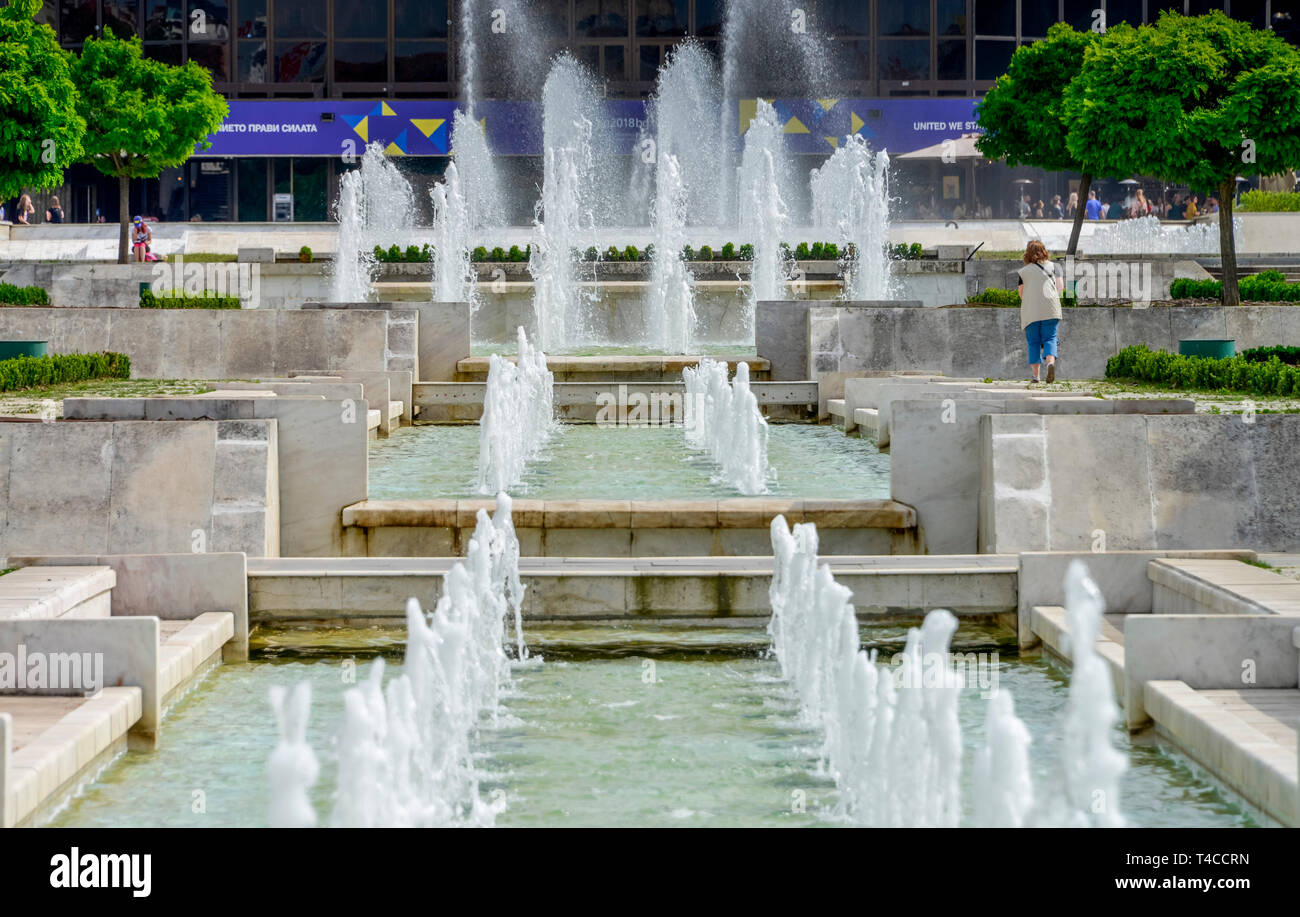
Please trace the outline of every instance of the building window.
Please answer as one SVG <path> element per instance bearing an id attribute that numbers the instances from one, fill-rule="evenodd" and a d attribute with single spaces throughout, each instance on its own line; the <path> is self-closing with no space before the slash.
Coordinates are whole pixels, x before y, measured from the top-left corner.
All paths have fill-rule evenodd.
<path id="1" fill-rule="evenodd" d="M 1002 0 L 975 0 L 975 33 L 981 35 L 1016 36 L 1016 5 Z"/>
<path id="2" fill-rule="evenodd" d="M 1057 3 L 1053 2 L 1023 2 L 1021 6 L 1021 34 L 1031 36 L 1042 37 L 1046 36 L 1048 29 L 1059 20 Z M 1100 3 L 1094 3 L 1096 8 L 1100 8 Z M 984 30 L 980 28 L 981 34 L 986 34 Z M 1001 33 L 986 33 L 990 34 L 1003 34 Z"/>
<path id="3" fill-rule="evenodd" d="M 229 0 L 189 0 L 188 15 L 188 40 L 192 42 L 209 41 L 225 42 L 230 38 L 230 23 Z"/>
<path id="4" fill-rule="evenodd" d="M 395 77 L 398 82 L 448 82 L 448 58 L 446 42 L 430 41 L 396 41 L 395 46 Z"/>
<path id="5" fill-rule="evenodd" d="M 1097 12 L 1102 7 L 1094 0 L 1065 0 L 1063 21 L 1067 22 L 1074 28 L 1081 31 L 1090 30 L 1095 22 L 1099 21 Z M 1030 34 L 1026 29 L 1025 34 Z"/>
<path id="6" fill-rule="evenodd" d="M 930 34 L 930 5 L 927 1 L 919 3 L 914 0 L 878 0 L 878 11 L 879 34 L 883 36 L 920 36 Z M 885 57 L 882 51 L 882 65 Z"/>
<path id="7" fill-rule="evenodd" d="M 113 35 L 119 38 L 127 38 L 138 34 L 138 3 L 134 0 L 103 0 L 102 18 L 105 34 L 110 30 Z"/>
<path id="8" fill-rule="evenodd" d="M 903 81 L 916 79 L 923 80 L 930 78 L 930 43 L 925 40 L 892 40 L 878 42 L 879 65 L 878 76 L 879 80 Z"/>
<path id="9" fill-rule="evenodd" d="M 696 0 L 695 7 L 695 25 L 693 34 L 700 36 L 706 36 L 713 37 L 721 35 L 725 14 L 725 10 L 723 0 Z"/>
<path id="10" fill-rule="evenodd" d="M 386 38 L 388 31 L 387 4 L 381 0 L 334 0 L 334 35 L 336 39 Z"/>
<path id="11" fill-rule="evenodd" d="M 688 0 L 636 0 L 636 36 L 641 37 L 684 37 L 688 32 L 689 4 Z"/>
<path id="12" fill-rule="evenodd" d="M 95 0 L 61 0 L 60 38 L 63 43 L 77 43 L 93 36 L 97 25 L 97 14 Z"/>
<path id="13" fill-rule="evenodd" d="M 427 39 L 448 37 L 448 9 L 446 0 L 394 0 L 394 35 L 400 39 Z"/>
<path id="14" fill-rule="evenodd" d="M 229 54 L 229 48 L 228 44 L 213 42 L 204 43 L 192 42 L 189 46 L 189 59 L 198 63 L 211 71 L 213 82 L 222 83 L 230 81 Z"/>
<path id="15" fill-rule="evenodd" d="M 323 39 L 327 37 L 326 21 L 326 4 L 317 0 L 275 0 L 273 5 L 275 36 L 277 40 L 282 38 L 309 39 Z"/>
<path id="16" fill-rule="evenodd" d="M 1117 24 L 1121 22 L 1136 26 L 1143 23 L 1143 0 L 1107 0 L 1106 9 L 1106 17 L 1107 25 Z M 1244 1 L 1242 0 L 1234 0 L 1234 9 Z"/>
<path id="17" fill-rule="evenodd" d="M 936 77 L 940 80 L 968 80 L 967 65 L 967 44 L 965 40 L 938 40 L 937 45 L 936 66 L 937 72 Z"/>
<path id="18" fill-rule="evenodd" d="M 967 7 L 967 0 L 937 0 L 937 11 L 936 34 L 940 36 L 963 36 L 968 34 Z"/>
<path id="19" fill-rule="evenodd" d="M 994 80 L 1007 71 L 1012 54 L 1017 46 L 1015 40 L 988 40 L 980 39 L 975 42 L 975 80 Z"/>
<path id="20" fill-rule="evenodd" d="M 617 37 L 626 36 L 628 32 L 628 0 L 577 0 L 575 7 L 575 25 L 574 32 L 576 37 Z"/>
<path id="21" fill-rule="evenodd" d="M 388 78 L 388 54 L 386 41 L 336 41 L 334 48 L 334 79 L 339 82 L 385 83 Z"/>
<path id="22" fill-rule="evenodd" d="M 298 82 L 324 82 L 326 55 L 326 43 L 306 41 L 276 41 L 275 46 L 275 78 L 277 82 L 287 83 Z"/>
<path id="23" fill-rule="evenodd" d="M 266 41 L 241 41 L 236 44 L 238 49 L 237 70 L 237 81 L 244 83 L 262 83 L 267 82 L 267 52 Z"/>
<path id="24" fill-rule="evenodd" d="M 822 26 L 830 35 L 853 37 L 864 37 L 870 35 L 870 6 L 857 0 L 823 0 L 818 5 L 818 12 L 822 19 Z"/>
<path id="25" fill-rule="evenodd" d="M 182 0 L 146 0 L 144 7 L 145 11 L 144 37 L 145 41 L 181 41 L 184 37 L 184 14 Z"/>
<path id="26" fill-rule="evenodd" d="M 267 23 L 266 0 L 238 0 L 238 13 L 237 38 L 264 38 L 267 33 Z"/>

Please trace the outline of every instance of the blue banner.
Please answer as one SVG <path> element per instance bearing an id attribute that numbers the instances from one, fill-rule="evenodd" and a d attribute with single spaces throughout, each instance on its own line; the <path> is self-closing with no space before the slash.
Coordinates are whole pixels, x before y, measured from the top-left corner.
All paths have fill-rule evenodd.
<path id="1" fill-rule="evenodd" d="M 210 136 L 211 149 L 195 152 L 200 157 L 359 155 L 368 143 L 379 142 L 391 156 L 446 156 L 449 152 L 452 120 L 461 103 L 451 100 L 324 100 L 298 101 L 231 100 L 229 116 L 218 132 Z M 980 130 L 974 116 L 975 99 L 773 99 L 791 151 L 804 154 L 829 154 L 849 134 L 861 134 L 874 149 L 886 149 L 894 156 Z M 478 104 L 476 114 L 484 124 L 490 148 L 498 155 L 542 155 L 542 108 L 536 101 L 485 101 Z M 618 152 L 632 153 L 646 119 L 646 104 L 639 100 L 610 100 L 606 102 L 609 126 Z M 758 102 L 751 99 L 738 102 L 736 147 L 740 148 Z"/>

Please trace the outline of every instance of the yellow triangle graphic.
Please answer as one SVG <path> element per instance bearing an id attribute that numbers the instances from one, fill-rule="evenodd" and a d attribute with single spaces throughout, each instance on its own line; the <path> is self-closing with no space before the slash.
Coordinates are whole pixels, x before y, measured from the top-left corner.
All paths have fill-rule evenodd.
<path id="1" fill-rule="evenodd" d="M 481 129 L 486 130 L 486 117 L 480 118 L 479 124 Z"/>
<path id="2" fill-rule="evenodd" d="M 381 103 L 382 107 L 382 114 L 386 116 L 392 116 L 396 114 L 394 110 L 385 102 Z"/>
<path id="3" fill-rule="evenodd" d="M 792 116 L 786 123 L 783 129 L 784 133 L 809 133 L 808 128 L 796 117 Z"/>
<path id="4" fill-rule="evenodd" d="M 445 123 L 445 119 L 412 119 L 411 123 L 419 129 L 424 136 L 429 137 Z"/>
<path id="5" fill-rule="evenodd" d="M 360 136 L 362 140 L 368 142 L 368 118 L 364 118 L 354 127 L 354 131 Z"/>
<path id="6" fill-rule="evenodd" d="M 833 136 L 826 136 L 825 138 L 828 144 L 833 148 L 838 148 L 838 138 Z"/>
<path id="7" fill-rule="evenodd" d="M 744 134 L 747 130 L 756 114 L 757 108 L 757 99 L 741 99 L 739 102 L 739 133 Z"/>
<path id="8" fill-rule="evenodd" d="M 390 143 L 385 150 L 385 154 L 391 156 L 402 156 L 406 155 L 404 151 L 394 143 Z"/>
<path id="9" fill-rule="evenodd" d="M 865 122 L 854 112 L 851 112 L 851 134 L 857 134 L 861 127 L 863 127 Z"/>
<path id="10" fill-rule="evenodd" d="M 839 101 L 836 99 L 817 99 L 818 103 L 825 111 L 829 111 Z"/>

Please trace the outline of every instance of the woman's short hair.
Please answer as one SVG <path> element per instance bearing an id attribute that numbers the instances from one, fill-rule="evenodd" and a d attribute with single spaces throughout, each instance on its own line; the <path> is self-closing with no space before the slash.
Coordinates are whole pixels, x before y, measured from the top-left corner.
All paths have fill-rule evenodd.
<path id="1" fill-rule="evenodd" d="M 1049 260 L 1049 255 L 1044 244 L 1040 241 L 1034 240 L 1028 243 L 1023 260 L 1026 265 L 1033 263 L 1039 263 Z"/>

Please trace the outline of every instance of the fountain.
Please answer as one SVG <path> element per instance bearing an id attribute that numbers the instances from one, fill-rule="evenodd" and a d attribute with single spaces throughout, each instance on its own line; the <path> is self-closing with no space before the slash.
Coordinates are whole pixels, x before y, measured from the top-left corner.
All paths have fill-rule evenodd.
<path id="1" fill-rule="evenodd" d="M 504 800 L 481 798 L 472 753 L 472 742 L 484 716 L 497 716 L 503 684 L 509 679 L 509 662 L 504 651 L 506 611 L 513 606 L 517 629 L 522 594 L 509 497 L 499 493 L 495 518 L 480 508 L 466 558 L 444 576 L 444 591 L 432 615 L 426 615 L 415 598 L 408 600 L 406 610 L 407 642 L 403 673 L 384 684 L 384 658 L 375 659 L 365 681 L 344 694 L 344 714 L 339 739 L 337 791 L 330 823 L 337 827 L 416 827 L 489 825 L 504 808 Z M 281 739 L 271 759 L 271 824 L 279 826 L 310 827 L 317 819 L 306 793 L 317 777 L 316 760 L 305 740 L 311 688 L 306 683 L 295 686 L 286 703 L 284 688 L 271 692 Z M 528 658 L 520 632 L 517 651 L 521 660 Z"/>
<path id="2" fill-rule="evenodd" d="M 433 207 L 433 262 L 432 299 L 441 302 L 475 302 L 477 286 L 470 256 L 472 223 L 466 198 L 463 192 L 456 162 L 450 162 L 447 167 L 443 182 L 434 185 L 430 190 Z"/>
<path id="3" fill-rule="evenodd" d="M 722 140 L 717 133 L 722 114 L 716 67 L 710 54 L 698 43 L 689 39 L 673 49 L 658 75 L 655 94 L 649 106 L 649 121 L 654 139 L 655 159 L 662 184 L 662 168 L 667 156 L 674 159 L 683 194 L 682 219 L 689 226 L 724 225 L 724 181 L 719 181 L 719 168 L 725 159 Z"/>
<path id="4" fill-rule="evenodd" d="M 1219 225 L 1214 222 L 1195 223 L 1185 226 L 1164 226 L 1156 216 L 1148 216 L 1124 220 L 1109 226 L 1099 227 L 1082 245 L 1089 255 L 1107 254 L 1140 256 L 1154 254 L 1219 255 Z M 1234 233 L 1238 246 L 1243 245 L 1241 220 L 1234 217 Z"/>
<path id="5" fill-rule="evenodd" d="M 786 299 L 785 265 L 780 244 L 790 224 L 789 210 L 782 196 L 780 176 L 784 173 L 783 136 L 773 106 L 761 99 L 757 103 L 757 111 L 746 134 L 745 147 L 740 170 L 739 225 L 754 246 L 747 325 L 752 326 L 757 302 Z"/>
<path id="6" fill-rule="evenodd" d="M 374 262 L 372 251 L 376 244 L 386 245 L 410 235 L 414 198 L 410 185 L 385 154 L 380 143 L 371 143 L 366 148 L 359 168 L 343 175 L 340 180 L 340 195 L 336 210 L 339 227 L 339 243 L 332 274 L 330 298 L 332 302 L 363 302 L 372 299 Z"/>
<path id="7" fill-rule="evenodd" d="M 948 610 L 930 610 L 919 629 L 913 628 L 892 670 L 878 666 L 876 653 L 861 650 L 851 590 L 836 583 L 827 566 L 817 567 L 817 531 L 813 524 L 797 524 L 792 531 L 780 515 L 770 523 L 775 567 L 770 587 L 772 651 L 797 698 L 802 718 L 823 733 L 822 760 L 840 791 L 838 813 L 856 823 L 875 826 L 957 827 L 961 814 L 962 741 L 956 706 L 964 680 L 951 663 L 950 644 L 958 622 Z M 976 753 L 973 776 L 976 795 L 973 823 L 986 826 L 1123 826 L 1117 781 L 1127 766 L 1125 757 L 1112 746 L 1111 735 L 1118 718 L 1108 668 L 1094 650 L 1102 609 L 1099 593 L 1077 560 L 1067 574 L 1067 609 L 1075 650 L 1064 730 L 1062 797 L 1038 803 L 1030 775 L 1028 730 L 1017 717 L 1010 693 L 995 691 L 988 700 L 986 745 Z"/>
<path id="8" fill-rule="evenodd" d="M 889 211 L 888 177 L 889 157 L 884 150 L 873 156 L 864 138 L 853 134 L 848 136 L 822 167 L 811 172 L 811 184 L 814 220 L 836 233 L 842 250 L 847 252 L 851 246 L 853 255 L 842 259 L 846 299 L 855 301 L 892 299 L 890 264 L 888 249 Z"/>
<path id="9" fill-rule="evenodd" d="M 308 795 L 319 774 L 319 764 L 306 738 L 311 702 L 311 685 L 305 682 L 295 686 L 290 690 L 281 685 L 272 685 L 269 694 L 280 738 L 268 762 L 268 770 L 271 793 L 268 822 L 271 827 L 294 828 L 316 827 L 317 815 Z"/>
<path id="10" fill-rule="evenodd" d="M 491 355 L 479 431 L 478 491 L 485 494 L 499 493 L 515 487 L 521 482 L 528 461 L 537 457 L 555 429 L 553 414 L 553 375 L 547 368 L 545 352 L 531 347 L 522 326 L 518 331 L 517 357 L 514 363 L 496 354 Z"/>
<path id="11" fill-rule="evenodd" d="M 656 200 L 653 212 L 654 251 L 650 285 L 647 295 L 647 314 L 651 323 L 650 336 L 652 344 L 670 353 L 689 353 L 696 319 L 694 304 L 693 278 L 684 261 L 683 250 L 686 244 L 685 223 L 687 196 L 677 158 L 671 154 L 660 154 L 656 175 Z"/>
<path id="12" fill-rule="evenodd" d="M 685 385 L 684 430 L 687 447 L 706 452 L 718 468 L 718 479 L 744 495 L 766 494 L 772 475 L 767 456 L 768 427 L 749 384 L 748 363 L 738 363 L 733 383 L 729 384 L 727 364 L 704 357 L 696 367 L 682 370 Z"/>

